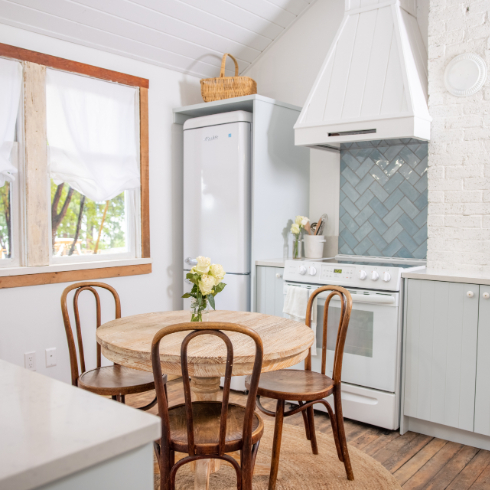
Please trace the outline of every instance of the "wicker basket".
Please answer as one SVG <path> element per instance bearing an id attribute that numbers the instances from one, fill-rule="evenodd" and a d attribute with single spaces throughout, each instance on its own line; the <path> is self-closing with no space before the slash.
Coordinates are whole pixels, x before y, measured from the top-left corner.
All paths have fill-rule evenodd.
<path id="1" fill-rule="evenodd" d="M 207 102 L 255 94 L 257 93 L 257 85 L 255 81 L 248 77 L 238 76 L 238 64 L 236 59 L 231 54 L 225 53 L 222 60 L 219 78 L 200 79 L 202 97 L 205 102 Z M 235 76 L 229 77 L 225 77 L 225 71 L 226 57 L 228 56 L 235 62 Z"/>

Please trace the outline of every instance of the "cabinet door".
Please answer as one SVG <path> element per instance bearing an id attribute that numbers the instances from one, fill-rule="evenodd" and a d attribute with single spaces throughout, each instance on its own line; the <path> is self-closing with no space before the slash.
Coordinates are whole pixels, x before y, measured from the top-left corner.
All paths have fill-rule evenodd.
<path id="1" fill-rule="evenodd" d="M 478 334 L 477 380 L 476 383 L 475 414 L 474 432 L 490 436 L 490 286 L 482 286 L 480 288 L 479 321 Z"/>
<path id="2" fill-rule="evenodd" d="M 474 419 L 479 285 L 417 280 L 408 280 L 407 311 L 407 319 L 405 345 L 405 392 L 404 415 L 466 430 L 473 431 Z"/>
<path id="3" fill-rule="evenodd" d="M 282 312 L 284 299 L 283 292 L 283 268 L 259 266 L 257 266 L 256 276 L 257 284 L 257 312 L 281 317 L 283 316 Z"/>

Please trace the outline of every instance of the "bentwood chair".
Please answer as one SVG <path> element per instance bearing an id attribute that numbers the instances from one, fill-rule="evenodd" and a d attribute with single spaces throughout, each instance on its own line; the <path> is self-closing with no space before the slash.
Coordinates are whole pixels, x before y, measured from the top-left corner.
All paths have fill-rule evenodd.
<path id="1" fill-rule="evenodd" d="M 61 307 L 68 345 L 70 358 L 72 385 L 100 395 L 110 396 L 115 400 L 125 403 L 125 395 L 147 392 L 154 389 L 153 374 L 125 367 L 115 364 L 111 366 L 101 366 L 101 348 L 97 343 L 97 369 L 86 370 L 80 318 L 78 304 L 80 294 L 84 291 L 90 291 L 94 295 L 96 303 L 96 329 L 101 325 L 101 305 L 99 293 L 95 289 L 96 287 L 105 289 L 112 293 L 115 303 L 115 319 L 121 318 L 121 305 L 119 295 L 113 287 L 107 284 L 99 282 L 80 282 L 68 286 L 63 292 L 61 299 Z M 73 304 L 81 372 L 80 374 L 74 337 L 67 306 L 67 297 L 71 290 L 76 290 L 73 299 Z M 153 407 L 157 402 L 156 397 L 151 403 L 138 409 L 147 410 Z M 162 378 L 162 383 L 166 386 L 167 378 L 165 374 Z"/>
<path id="2" fill-rule="evenodd" d="M 336 286 L 325 286 L 317 289 L 311 294 L 307 307 L 305 324 L 311 328 L 312 310 L 315 298 L 319 294 L 326 291 L 332 291 L 325 300 L 323 327 L 321 373 L 311 371 L 311 349 L 305 361 L 305 370 L 295 370 L 289 369 L 263 373 L 260 379 L 257 395 L 257 406 L 264 413 L 275 418 L 275 424 L 271 470 L 269 480 L 269 490 L 275 490 L 279 464 L 280 450 L 283 422 L 283 418 L 301 412 L 303 416 L 307 440 L 310 440 L 313 454 L 318 454 L 318 449 L 315 432 L 313 404 L 322 403 L 327 409 L 331 422 L 333 434 L 339 460 L 344 463 L 348 480 L 355 480 L 348 451 L 343 421 L 341 398 L 341 377 L 344 346 L 352 308 L 352 299 L 350 294 L 346 289 Z M 333 296 L 340 296 L 341 310 L 334 359 L 332 379 L 325 375 L 327 350 L 327 325 L 329 304 Z M 277 400 L 276 412 L 265 409 L 260 402 L 261 395 Z M 297 401 L 299 406 L 285 413 L 285 401 Z M 325 399 L 328 395 L 333 395 L 334 400 L 335 412 Z M 247 389 L 250 382 L 248 377 L 246 383 Z"/>
<path id="3" fill-rule="evenodd" d="M 154 444 L 161 477 L 160 490 L 174 490 L 177 470 L 186 463 L 202 459 L 221 459 L 231 464 L 237 473 L 237 489 L 252 490 L 252 479 L 256 456 L 264 428 L 262 419 L 255 412 L 257 389 L 262 366 L 263 354 L 263 346 L 260 336 L 253 330 L 237 324 L 220 322 L 198 323 L 194 322 L 176 324 L 162 328 L 153 338 L 151 351 L 152 363 L 158 403 L 159 414 L 162 420 L 161 439 Z M 215 335 L 226 344 L 227 356 L 222 402 L 216 401 L 191 401 L 191 396 L 187 355 L 189 342 L 200 335 Z M 229 402 L 230 387 L 233 363 L 233 346 L 229 338 L 224 332 L 236 332 L 249 336 L 255 343 L 255 358 L 249 387 L 250 393 L 245 407 Z M 159 350 L 160 342 L 164 337 L 173 333 L 191 331 L 183 340 L 181 348 L 181 367 L 184 389 L 185 403 L 170 407 L 163 384 Z M 189 455 L 175 463 L 175 451 L 186 453 Z M 240 463 L 226 453 L 240 451 Z"/>

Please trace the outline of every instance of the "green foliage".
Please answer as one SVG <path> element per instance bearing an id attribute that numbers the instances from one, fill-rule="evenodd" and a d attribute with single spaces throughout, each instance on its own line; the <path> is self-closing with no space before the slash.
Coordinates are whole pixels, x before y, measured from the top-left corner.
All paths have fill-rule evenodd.
<path id="1" fill-rule="evenodd" d="M 7 250 L 4 253 L 7 258 L 10 257 L 11 251 L 10 249 L 11 245 L 11 240 L 9 223 L 10 217 L 10 186 L 9 182 L 5 182 L 5 183 L 0 189 L 0 250 Z M 1 252 L 0 257 L 1 259 Z"/>
<path id="2" fill-rule="evenodd" d="M 186 274 L 186 278 L 194 284 L 192 288 L 190 293 L 185 293 L 181 298 L 189 298 L 191 297 L 195 299 L 198 306 L 204 309 L 206 306 L 206 301 L 209 301 L 211 307 L 215 310 L 215 302 L 214 297 L 223 290 L 226 285 L 225 283 L 221 282 L 217 285 L 213 286 L 211 294 L 203 296 L 199 288 L 200 274 L 190 272 Z"/>
<path id="3" fill-rule="evenodd" d="M 126 244 L 125 192 L 110 200 L 104 223 L 98 248 L 98 253 L 102 253 L 106 250 L 117 248 L 124 248 Z M 79 237 L 81 241 L 81 249 L 89 253 L 94 250 L 102 218 L 106 204 L 105 202 L 96 202 L 86 198 L 83 211 L 81 229 Z M 56 232 L 56 236 L 62 238 L 75 238 L 79 210 L 80 212 L 80 203 L 82 196 L 79 192 L 75 191 L 72 197 L 65 216 L 63 220 L 60 224 Z M 57 212 L 60 212 L 69 190 L 69 186 L 65 185 L 63 189 Z M 53 200 L 57 186 L 52 180 L 51 183 L 51 203 Z"/>

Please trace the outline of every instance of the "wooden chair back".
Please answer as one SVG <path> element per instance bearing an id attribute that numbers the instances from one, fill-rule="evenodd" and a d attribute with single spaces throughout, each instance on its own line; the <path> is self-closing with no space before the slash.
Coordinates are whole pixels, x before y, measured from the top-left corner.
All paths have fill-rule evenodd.
<path id="1" fill-rule="evenodd" d="M 325 375 L 326 369 L 328 318 L 328 311 L 330 302 L 334 296 L 338 296 L 341 302 L 340 315 L 334 358 L 332 380 L 338 384 L 341 380 L 342 365 L 344 346 L 352 309 L 352 298 L 350 292 L 344 288 L 339 286 L 324 286 L 317 289 L 311 294 L 308 302 L 305 323 L 311 328 L 312 309 L 317 296 L 326 291 L 331 291 L 325 300 L 323 321 L 322 344 L 322 352 L 321 373 Z M 305 370 L 311 370 L 311 348 L 305 361 Z"/>
<path id="2" fill-rule="evenodd" d="M 96 328 L 100 327 L 101 323 L 101 308 L 100 297 L 95 288 L 102 288 L 111 292 L 114 298 L 115 304 L 115 319 L 121 318 L 121 305 L 119 296 L 116 290 L 111 286 L 105 283 L 97 282 L 79 282 L 69 286 L 63 291 L 61 299 L 61 306 L 64 324 L 67 337 L 70 359 L 72 385 L 77 386 L 79 376 L 86 371 L 84 351 L 79 310 L 78 305 L 79 297 L 82 292 L 87 290 L 93 293 L 96 303 Z M 74 337 L 67 306 L 67 296 L 72 290 L 76 290 L 73 300 L 73 307 L 76 326 L 76 331 L 81 372 L 79 367 Z M 101 368 L 101 351 L 100 346 L 97 342 L 97 367 Z"/>
<path id="3" fill-rule="evenodd" d="M 218 456 L 224 455 L 228 407 L 231 379 L 233 364 L 233 346 L 229 338 L 224 332 L 236 332 L 249 336 L 255 343 L 255 356 L 248 399 L 247 400 L 243 425 L 243 446 L 251 448 L 252 444 L 252 425 L 259 380 L 263 358 L 263 347 L 261 338 L 254 330 L 238 324 L 223 322 L 208 322 L 204 323 L 190 322 L 172 325 L 163 328 L 153 337 L 151 352 L 153 371 L 158 402 L 159 414 L 162 420 L 162 434 L 161 445 L 164 452 L 169 450 L 170 442 L 170 429 L 167 398 L 162 379 L 162 370 L 160 360 L 159 348 L 161 340 L 166 336 L 176 332 L 191 331 L 184 339 L 181 346 L 181 366 L 184 389 L 187 426 L 188 451 L 190 456 L 196 456 L 196 448 L 194 442 L 194 426 L 189 378 L 187 354 L 189 342 L 200 335 L 213 335 L 218 337 L 225 343 L 227 350 L 227 356 L 218 441 Z"/>

